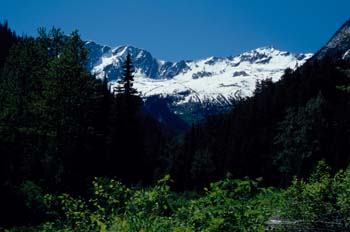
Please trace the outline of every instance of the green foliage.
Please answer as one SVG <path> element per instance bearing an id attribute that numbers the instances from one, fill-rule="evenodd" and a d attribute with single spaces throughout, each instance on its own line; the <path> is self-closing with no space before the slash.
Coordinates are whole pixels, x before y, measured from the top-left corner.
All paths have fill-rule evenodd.
<path id="1" fill-rule="evenodd" d="M 346 231 L 350 229 L 350 169 L 341 170 L 334 175 L 324 161 L 321 161 L 307 180 L 295 178 L 286 190 L 279 190 L 272 188 L 260 187 L 261 178 L 255 181 L 247 178 L 242 180 L 236 179 L 227 179 L 210 184 L 210 188 L 204 188 L 203 195 L 171 192 L 169 187 L 170 177 L 166 176 L 157 182 L 155 186 L 147 188 L 127 187 L 115 180 L 104 178 L 95 178 L 92 185 L 90 199 L 86 200 L 74 197 L 68 194 L 52 195 L 45 195 L 42 199 L 47 208 L 47 212 L 54 220 L 35 227 L 23 228 L 23 231 L 117 231 L 125 232 L 148 231 L 205 231 L 209 232 L 220 231 L 266 231 L 270 229 L 277 231 Z M 36 192 L 37 187 L 31 183 L 26 183 L 24 188 L 31 192 Z M 21 231 L 18 227 L 9 231 Z M 34 196 L 28 194 L 29 200 Z"/>
<path id="2" fill-rule="evenodd" d="M 303 229 L 303 231 L 348 231 L 350 227 L 350 169 L 344 170 L 346 171 L 341 170 L 332 176 L 330 172 L 330 168 L 326 165 L 324 161 L 320 161 L 312 174 L 307 181 L 295 178 L 289 188 L 283 192 L 283 199 L 284 199 L 279 216 L 284 219 L 281 228 L 284 231 L 296 231 L 299 229 Z"/>
<path id="3" fill-rule="evenodd" d="M 22 193 L 25 200 L 26 206 L 33 211 L 42 211 L 45 207 L 44 203 L 43 205 L 44 199 L 44 194 L 42 188 L 33 182 L 31 181 L 25 181 L 20 187 L 20 192 Z"/>
<path id="4" fill-rule="evenodd" d="M 93 230 L 97 227 L 94 224 L 90 223 L 90 215 L 87 206 L 86 202 L 82 199 L 74 198 L 68 194 L 62 194 L 57 196 L 49 195 L 45 196 L 44 202 L 49 210 L 49 214 L 53 215 L 58 219 L 57 223 L 63 228 L 67 227 L 70 228 L 74 228 L 75 231 L 88 231 Z"/>
<path id="5" fill-rule="evenodd" d="M 265 225 L 271 215 L 273 205 L 272 196 L 272 189 L 265 189 L 258 187 L 258 182 L 247 179 L 243 180 L 228 180 L 221 181 L 211 184 L 209 189 L 206 189 L 205 195 L 195 200 L 192 200 L 188 206 L 183 207 L 178 210 L 177 214 L 181 221 L 185 222 L 187 226 L 193 229 L 193 231 L 264 231 Z"/>
<path id="6" fill-rule="evenodd" d="M 228 179 L 211 184 L 210 188 L 206 189 L 204 195 L 194 197 L 187 194 L 182 194 L 171 192 L 169 187 L 170 177 L 166 176 L 153 187 L 147 188 L 127 187 L 115 180 L 103 178 L 95 178 L 92 185 L 92 192 L 90 200 L 75 198 L 68 194 L 52 195 L 45 195 L 43 202 L 47 207 L 47 212 L 55 221 L 45 223 L 32 229 L 35 231 L 150 231 L 263 231 L 270 216 L 276 206 L 276 194 L 272 189 L 259 187 L 259 182 L 247 179 L 243 180 L 232 180 Z"/>
<path id="7" fill-rule="evenodd" d="M 336 86 L 337 90 L 339 90 L 345 92 L 350 93 L 350 86 L 347 86 L 344 85 L 340 86 Z"/>

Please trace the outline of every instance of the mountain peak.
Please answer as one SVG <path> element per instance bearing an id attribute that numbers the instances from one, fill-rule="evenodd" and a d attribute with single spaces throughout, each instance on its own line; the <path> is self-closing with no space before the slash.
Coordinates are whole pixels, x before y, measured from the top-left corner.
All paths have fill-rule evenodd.
<path id="1" fill-rule="evenodd" d="M 267 46 L 260 47 L 254 50 L 259 51 L 274 51 L 275 49 L 275 47 L 271 45 L 267 45 Z"/>
<path id="2" fill-rule="evenodd" d="M 278 50 L 272 46 L 264 46 L 266 47 L 261 47 L 241 54 L 235 57 L 230 57 L 238 63 L 243 62 L 247 62 L 253 64 L 266 64 L 270 62 L 273 58 L 277 59 L 279 56 L 279 59 L 283 59 L 283 57 L 293 57 L 300 61 L 310 58 L 311 54 L 291 54 L 290 52 Z"/>
<path id="3" fill-rule="evenodd" d="M 263 54 L 268 56 L 272 56 L 277 55 L 277 56 L 282 55 L 290 55 L 290 53 L 286 51 L 284 51 L 277 49 L 273 46 L 263 46 L 250 51 L 246 52 L 240 55 L 247 54 L 254 55 L 259 54 Z"/>

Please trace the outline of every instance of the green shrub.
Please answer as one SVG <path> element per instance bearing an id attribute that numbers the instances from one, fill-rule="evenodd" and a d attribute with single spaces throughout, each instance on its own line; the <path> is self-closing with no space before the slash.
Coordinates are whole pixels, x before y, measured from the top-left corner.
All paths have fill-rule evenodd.
<path id="1" fill-rule="evenodd" d="M 251 180 L 247 178 L 242 180 L 234 179 L 227 179 L 211 184 L 209 188 L 205 188 L 202 195 L 195 193 L 173 193 L 169 187 L 170 177 L 166 176 L 157 182 L 155 186 L 146 188 L 128 187 L 115 180 L 106 178 L 95 178 L 92 184 L 90 199 L 74 198 L 68 194 L 52 195 L 34 195 L 42 191 L 35 184 L 28 182 L 23 187 L 28 197 L 28 202 L 36 202 L 47 207 L 47 212 L 54 220 L 36 227 L 14 228 L 8 231 L 96 231 L 105 232 L 109 231 L 132 232 L 202 231 L 206 232 L 227 231 L 264 231 L 271 229 L 278 231 L 350 231 L 350 170 L 340 171 L 332 176 L 329 167 L 321 161 L 311 176 L 306 180 L 294 178 L 290 187 L 285 190 L 277 190 L 273 188 L 260 188 L 260 180 Z M 276 219 L 277 223 L 273 224 L 271 219 Z"/>
<path id="2" fill-rule="evenodd" d="M 284 205 L 282 208 L 280 216 L 282 216 L 284 221 L 290 222 L 286 230 L 292 231 L 292 229 L 303 228 L 304 231 L 313 231 L 317 230 L 321 231 L 345 231 L 350 230 L 350 171 L 349 169 L 345 171 L 341 170 L 336 174 L 333 177 L 330 172 L 330 168 L 326 165 L 324 161 L 321 161 L 307 181 L 295 178 L 289 188 L 284 193 Z"/>

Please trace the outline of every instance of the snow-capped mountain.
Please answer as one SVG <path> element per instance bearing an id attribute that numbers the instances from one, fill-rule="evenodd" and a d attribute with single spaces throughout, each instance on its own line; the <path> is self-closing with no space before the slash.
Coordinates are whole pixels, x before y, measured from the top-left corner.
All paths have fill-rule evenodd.
<path id="1" fill-rule="evenodd" d="M 91 41 L 86 43 L 86 47 L 90 50 L 88 68 L 92 73 L 101 78 L 106 74 L 112 86 L 116 84 L 116 80 L 121 76 L 122 71 L 121 67 L 128 53 L 131 55 L 135 69 L 135 77 L 134 86 L 141 92 L 143 97 L 158 95 L 165 97 L 170 96 L 175 100 L 174 104 L 179 105 L 193 102 L 220 101 L 234 97 L 244 97 L 251 96 L 255 88 L 256 80 L 260 80 L 270 78 L 274 81 L 279 80 L 285 69 L 289 68 L 294 69 L 302 65 L 313 54 L 294 54 L 284 51 L 280 51 L 272 47 L 262 47 L 236 56 L 222 57 L 211 57 L 204 59 L 193 61 L 188 61 L 170 62 L 158 60 L 152 56 L 149 52 L 132 46 L 122 46 L 114 48 L 100 45 Z"/>

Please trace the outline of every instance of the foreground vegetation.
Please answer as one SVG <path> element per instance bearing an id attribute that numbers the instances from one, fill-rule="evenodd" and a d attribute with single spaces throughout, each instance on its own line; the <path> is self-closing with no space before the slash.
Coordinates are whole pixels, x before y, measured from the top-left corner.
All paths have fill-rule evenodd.
<path id="1" fill-rule="evenodd" d="M 95 178 L 92 184 L 90 197 L 85 199 L 65 194 L 55 195 L 43 194 L 40 188 L 31 182 L 27 182 L 21 187 L 27 197 L 27 205 L 37 211 L 44 210 L 47 216 L 47 222 L 35 227 L 15 228 L 7 231 L 126 231 L 264 231 L 268 230 L 279 231 L 319 231 L 348 231 L 350 227 L 350 170 L 341 170 L 331 176 L 330 169 L 324 162 L 320 162 L 310 177 L 306 180 L 295 178 L 289 188 L 282 190 L 260 186 L 261 180 L 251 180 L 247 178 L 242 180 L 234 179 L 226 179 L 212 184 L 200 194 L 192 192 L 182 193 L 177 193 L 170 191 L 171 178 L 167 176 L 157 182 L 155 186 L 147 188 L 128 187 L 113 179 L 101 178 Z"/>

